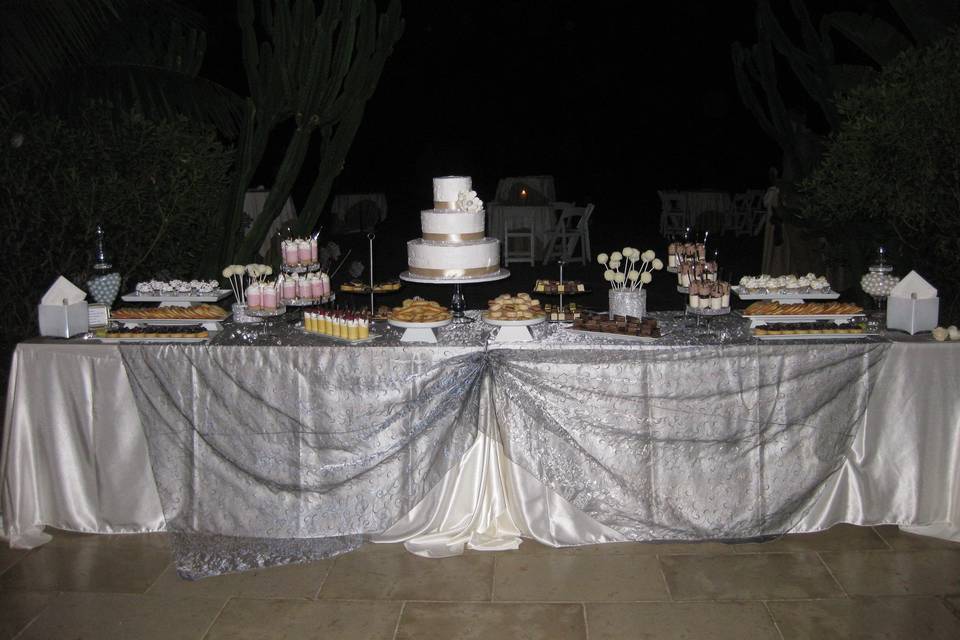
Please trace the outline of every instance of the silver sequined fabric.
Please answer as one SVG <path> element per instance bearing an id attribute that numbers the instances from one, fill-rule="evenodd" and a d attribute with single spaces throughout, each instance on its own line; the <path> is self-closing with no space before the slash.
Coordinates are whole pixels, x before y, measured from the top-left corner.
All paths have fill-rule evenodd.
<path id="1" fill-rule="evenodd" d="M 121 350 L 148 440 L 150 457 L 180 573 L 191 578 L 334 555 L 357 547 L 365 536 L 381 532 L 410 510 L 460 459 L 480 430 L 502 442 L 509 457 L 584 513 L 634 540 L 735 539 L 782 533 L 799 519 L 824 479 L 837 468 L 866 407 L 870 390 L 888 346 L 883 340 L 763 344 L 751 338 L 742 318 L 726 315 L 699 327 L 661 312 L 662 339 L 648 343 L 571 332 L 566 325 L 548 323 L 532 327 L 532 343 L 492 343 L 497 328 L 478 322 L 438 329 L 438 344 L 401 343 L 399 329 L 375 326 L 382 338 L 359 346 L 344 346 L 305 333 L 289 319 L 258 325 L 228 325 L 209 345 L 124 345 Z M 492 398 L 493 416 L 478 408 Z"/>

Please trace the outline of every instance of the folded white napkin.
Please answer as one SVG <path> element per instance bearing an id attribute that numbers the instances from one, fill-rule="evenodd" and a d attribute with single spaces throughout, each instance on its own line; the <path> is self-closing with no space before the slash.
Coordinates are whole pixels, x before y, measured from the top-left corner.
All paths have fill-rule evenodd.
<path id="1" fill-rule="evenodd" d="M 41 300 L 41 304 L 48 305 L 62 305 L 73 304 L 83 301 L 86 297 L 86 293 L 63 276 L 59 276 L 57 279 L 44 295 Z"/>
<path id="2" fill-rule="evenodd" d="M 908 275 L 901 279 L 899 283 L 891 290 L 890 297 L 910 299 L 910 298 L 923 299 L 937 298 L 937 290 L 918 274 L 912 270 Z"/>

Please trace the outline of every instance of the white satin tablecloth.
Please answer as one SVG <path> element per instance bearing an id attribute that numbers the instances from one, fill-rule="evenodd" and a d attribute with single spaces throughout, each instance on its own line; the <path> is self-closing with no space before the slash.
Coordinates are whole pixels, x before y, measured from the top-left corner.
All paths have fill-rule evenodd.
<path id="1" fill-rule="evenodd" d="M 43 526 L 86 532 L 120 533 L 164 530 L 164 518 L 133 393 L 117 346 L 90 344 L 25 343 L 18 346 L 13 362 L 6 408 L 0 480 L 3 531 L 13 547 L 30 548 L 46 542 Z M 842 466 L 823 483 L 792 532 L 817 531 L 842 522 L 866 525 L 897 524 L 919 533 L 960 540 L 960 382 L 960 345 L 895 341 L 890 347 Z M 629 539 L 585 514 L 507 456 L 494 431 L 481 432 L 463 458 L 405 515 L 374 538 L 380 542 L 403 541 L 414 553 L 434 557 L 461 553 L 463 548 L 486 549 L 516 548 L 523 536 L 555 547 Z M 498 410 L 488 377 L 480 390 L 480 420 L 488 420 Z"/>

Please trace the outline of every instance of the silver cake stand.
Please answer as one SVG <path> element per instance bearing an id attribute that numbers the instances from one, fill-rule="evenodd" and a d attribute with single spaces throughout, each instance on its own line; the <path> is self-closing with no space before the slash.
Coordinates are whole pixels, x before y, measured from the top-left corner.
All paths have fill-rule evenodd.
<path id="1" fill-rule="evenodd" d="M 491 282 L 502 280 L 510 276 L 510 271 L 501 267 L 499 271 L 481 276 L 470 277 L 438 278 L 419 276 L 408 271 L 402 272 L 399 277 L 402 280 L 415 283 L 430 284 L 443 284 L 455 286 L 450 305 L 454 323 L 462 324 L 475 321 L 465 315 L 466 304 L 459 285 L 465 284 Z"/>

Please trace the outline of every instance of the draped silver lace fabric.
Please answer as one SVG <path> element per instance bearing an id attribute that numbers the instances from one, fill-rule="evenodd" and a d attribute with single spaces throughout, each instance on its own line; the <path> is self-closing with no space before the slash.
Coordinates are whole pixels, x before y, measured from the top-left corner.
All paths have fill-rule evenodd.
<path id="1" fill-rule="evenodd" d="M 756 344 L 744 330 L 742 319 L 721 318 L 699 331 L 659 313 L 665 336 L 655 343 L 638 343 L 574 333 L 554 323 L 533 327 L 534 342 L 501 344 L 490 341 L 496 329 L 479 322 L 439 329 L 439 345 L 402 344 L 397 329 L 379 328 L 384 337 L 361 346 L 340 346 L 301 332 L 294 324 L 230 325 L 209 345 L 123 346 L 122 354 L 148 440 L 150 458 L 181 576 L 196 577 L 333 555 L 357 547 L 366 536 L 382 532 L 411 509 L 459 461 L 480 431 L 502 443 L 508 457 L 588 516 L 634 540 L 745 538 L 786 532 L 801 517 L 823 481 L 842 463 L 852 432 L 862 420 L 870 390 L 888 345 L 882 341 Z M 481 399 L 496 411 L 479 411 Z"/>

